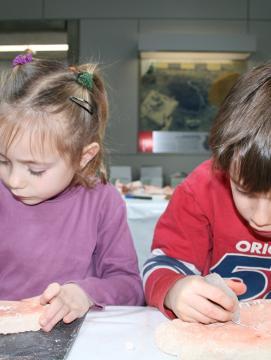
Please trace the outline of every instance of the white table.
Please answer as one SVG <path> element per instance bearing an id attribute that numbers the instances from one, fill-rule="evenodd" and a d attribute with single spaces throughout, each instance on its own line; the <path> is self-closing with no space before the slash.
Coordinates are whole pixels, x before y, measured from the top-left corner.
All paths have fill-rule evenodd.
<path id="1" fill-rule="evenodd" d="M 151 200 L 131 199 L 125 199 L 127 210 L 128 223 L 132 234 L 139 261 L 139 268 L 142 269 L 142 266 L 147 259 L 149 258 L 150 254 L 150 249 L 153 237 L 154 229 L 157 222 L 160 216 L 166 208 L 168 201 L 164 199 L 160 199 L 155 197 Z"/>
<path id="2" fill-rule="evenodd" d="M 101 311 L 97 310 L 88 313 L 70 352 L 66 360 L 162 360 L 173 360 L 177 358 L 161 352 L 155 344 L 154 337 L 155 328 L 161 323 L 169 320 L 156 309 L 149 307 L 119 306 L 109 306 Z"/>

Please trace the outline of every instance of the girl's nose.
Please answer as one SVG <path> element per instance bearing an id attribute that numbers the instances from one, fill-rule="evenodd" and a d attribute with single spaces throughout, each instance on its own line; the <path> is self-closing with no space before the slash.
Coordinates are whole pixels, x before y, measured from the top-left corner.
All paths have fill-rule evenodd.
<path id="1" fill-rule="evenodd" d="M 255 205 L 253 213 L 251 217 L 251 222 L 260 228 L 268 226 L 271 226 L 271 198 L 267 197 L 269 198 L 260 198 Z"/>
<path id="2" fill-rule="evenodd" d="M 17 171 L 12 170 L 9 175 L 8 179 L 7 180 L 7 184 L 11 190 L 22 189 L 25 187 L 23 178 L 20 175 Z"/>

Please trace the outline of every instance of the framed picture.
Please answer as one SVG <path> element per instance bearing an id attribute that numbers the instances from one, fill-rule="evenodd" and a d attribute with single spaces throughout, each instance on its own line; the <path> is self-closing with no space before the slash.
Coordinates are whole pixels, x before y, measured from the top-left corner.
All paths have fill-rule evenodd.
<path id="1" fill-rule="evenodd" d="M 138 141 L 138 152 L 200 154 L 209 152 L 208 141 L 208 134 L 213 120 L 222 102 L 235 82 L 246 69 L 247 60 L 235 60 L 205 61 L 201 60 L 169 61 L 164 61 L 152 59 L 141 59 L 140 82 L 139 126 Z"/>

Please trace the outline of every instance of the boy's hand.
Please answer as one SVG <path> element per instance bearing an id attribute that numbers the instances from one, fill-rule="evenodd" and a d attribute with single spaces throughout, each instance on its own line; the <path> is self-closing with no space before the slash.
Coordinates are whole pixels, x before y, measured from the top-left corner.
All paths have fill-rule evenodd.
<path id="1" fill-rule="evenodd" d="M 86 293 L 77 285 L 73 283 L 66 284 L 61 286 L 60 284 L 56 283 L 51 283 L 47 288 L 40 297 L 40 303 L 43 305 L 49 304 L 44 311 L 40 318 L 40 322 L 41 326 L 44 331 L 49 332 L 62 318 L 65 323 L 69 323 L 78 318 L 83 316 L 89 309 L 93 304 L 89 299 Z"/>
<path id="2" fill-rule="evenodd" d="M 209 284 L 205 281 L 203 277 L 195 275 L 191 275 L 177 281 L 169 291 L 165 299 L 165 306 L 173 311 L 177 317 L 185 321 L 192 322 L 199 322 L 205 324 L 217 322 L 225 322 L 231 320 L 236 306 L 235 300 L 226 294 L 224 291 L 217 287 Z"/>

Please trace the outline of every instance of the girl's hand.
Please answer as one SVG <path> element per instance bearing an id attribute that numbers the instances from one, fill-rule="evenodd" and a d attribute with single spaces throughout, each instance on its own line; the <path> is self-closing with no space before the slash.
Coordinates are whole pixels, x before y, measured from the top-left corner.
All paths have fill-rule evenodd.
<path id="1" fill-rule="evenodd" d="M 66 284 L 61 286 L 60 284 L 56 283 L 51 283 L 47 288 L 40 297 L 40 303 L 43 305 L 49 304 L 44 311 L 40 318 L 40 322 L 41 326 L 44 331 L 49 332 L 62 318 L 65 323 L 69 323 L 77 318 L 81 317 L 88 311 L 90 307 L 94 305 L 90 300 L 85 292 L 77 285 L 73 283 Z"/>
<path id="2" fill-rule="evenodd" d="M 208 324 L 216 322 L 225 322 L 231 320 L 236 306 L 235 300 L 218 287 L 208 284 L 203 277 L 195 275 L 191 275 L 177 281 L 169 291 L 165 299 L 165 306 L 173 311 L 178 318 L 188 322 L 199 322 L 204 324 Z M 245 292 L 240 290 L 240 286 L 238 285 L 239 292 Z M 231 288 L 235 290 L 233 285 Z M 227 285 L 232 285 L 231 283 Z"/>

